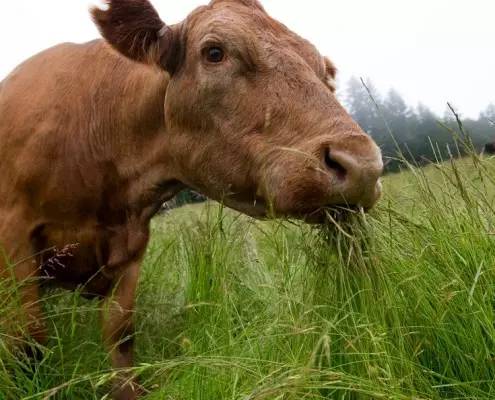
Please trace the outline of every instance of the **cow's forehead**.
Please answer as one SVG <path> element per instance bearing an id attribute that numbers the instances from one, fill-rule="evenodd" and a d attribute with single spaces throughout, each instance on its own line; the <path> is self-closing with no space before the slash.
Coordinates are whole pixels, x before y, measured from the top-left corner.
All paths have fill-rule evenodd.
<path id="1" fill-rule="evenodd" d="M 305 60 L 315 71 L 319 75 L 325 75 L 325 63 L 322 56 L 313 44 L 292 31 L 288 27 L 269 16 L 256 0 L 214 0 L 207 6 L 200 7 L 189 16 L 187 22 L 189 34 L 196 40 L 200 40 L 206 35 L 213 33 L 223 38 L 250 44 L 261 49 L 269 49 L 270 54 L 278 50 L 285 54 L 289 51 L 293 51 Z"/>
<path id="2" fill-rule="evenodd" d="M 268 35 L 284 35 L 291 34 L 290 30 L 282 24 L 272 18 L 261 8 L 249 6 L 245 4 L 248 1 L 236 0 L 217 0 L 212 2 L 207 6 L 203 6 L 198 8 L 189 15 L 188 20 L 189 29 L 206 29 L 216 23 L 224 23 L 226 31 L 231 30 L 239 32 L 246 31 L 263 31 Z"/>
<path id="3" fill-rule="evenodd" d="M 221 3 L 235 3 L 239 4 L 264 11 L 264 9 L 261 4 L 258 0 L 212 0 L 209 5 L 213 5 Z"/>

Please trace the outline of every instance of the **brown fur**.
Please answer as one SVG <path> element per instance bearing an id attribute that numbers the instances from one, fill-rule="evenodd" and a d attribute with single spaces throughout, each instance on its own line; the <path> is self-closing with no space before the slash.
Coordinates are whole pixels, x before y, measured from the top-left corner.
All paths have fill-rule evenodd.
<path id="1" fill-rule="evenodd" d="M 48 274 L 52 282 L 69 289 L 82 287 L 85 295 L 106 299 L 102 319 L 104 340 L 116 369 L 132 366 L 132 345 L 119 342 L 132 336 L 132 310 L 140 263 L 149 239 L 149 222 L 165 201 L 187 186 L 254 217 L 284 216 L 318 220 L 323 206 L 346 203 L 371 208 L 380 195 L 379 177 L 382 169 L 381 154 L 371 139 L 361 131 L 336 100 L 327 79 L 335 77 L 335 67 L 310 44 L 267 15 L 259 3 L 253 0 L 216 0 L 190 14 L 181 24 L 166 27 L 147 0 L 110 0 L 108 11 L 93 10 L 93 16 L 107 42 L 100 40 L 81 45 L 63 44 L 39 54 L 18 67 L 0 86 L 0 246 L 5 250 L 6 260 L 0 260 L 0 275 L 8 279 L 12 274 L 19 284 L 25 324 L 31 337 L 43 344 L 47 337 L 39 302 L 40 279 Z M 222 47 L 226 56 L 222 63 L 212 64 L 204 60 L 204 48 L 210 46 Z M 135 399 L 138 393 L 135 384 L 121 384 L 113 395 L 117 399 Z"/>

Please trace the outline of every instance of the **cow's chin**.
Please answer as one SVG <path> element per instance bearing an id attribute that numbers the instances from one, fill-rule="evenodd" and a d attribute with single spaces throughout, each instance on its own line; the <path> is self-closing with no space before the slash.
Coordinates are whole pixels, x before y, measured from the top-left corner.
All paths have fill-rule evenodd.
<path id="1" fill-rule="evenodd" d="M 309 224 L 318 225 L 326 224 L 330 221 L 334 222 L 346 220 L 350 215 L 360 213 L 358 212 L 367 211 L 358 207 L 346 205 L 330 205 L 316 209 L 298 210 L 292 210 L 288 212 L 279 213 L 271 207 L 269 207 L 267 202 L 262 198 L 247 202 L 239 199 L 231 198 L 225 198 L 222 204 L 230 208 L 253 218 L 261 220 L 280 219 L 290 219 L 299 220 Z"/>
<path id="2" fill-rule="evenodd" d="M 251 201 L 244 201 L 233 197 L 229 197 L 222 200 L 222 204 L 234 210 L 251 217 L 257 219 L 264 220 L 269 219 L 269 209 L 267 203 L 261 198 L 257 198 Z"/>

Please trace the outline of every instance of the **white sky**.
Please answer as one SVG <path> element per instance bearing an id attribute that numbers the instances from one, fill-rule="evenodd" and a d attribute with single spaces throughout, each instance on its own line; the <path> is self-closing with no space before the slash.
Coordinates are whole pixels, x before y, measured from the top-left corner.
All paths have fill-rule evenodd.
<path id="1" fill-rule="evenodd" d="M 329 56 L 339 67 L 341 86 L 351 75 L 370 78 L 382 93 L 394 86 L 404 97 L 407 102 L 414 105 L 421 101 L 441 115 L 449 100 L 466 116 L 474 117 L 491 102 L 495 102 L 495 0 L 306 0 L 302 1 L 282 0 L 263 0 L 263 4 L 272 15 L 303 36 L 315 43 L 322 53 Z M 85 42 L 99 36 L 86 12 L 90 4 L 96 4 L 96 0 L 2 0 L 0 15 L 0 80 L 20 62 L 43 49 L 63 41 Z M 207 3 L 207 0 L 153 0 L 164 20 L 169 23 L 179 22 L 196 6 Z"/>

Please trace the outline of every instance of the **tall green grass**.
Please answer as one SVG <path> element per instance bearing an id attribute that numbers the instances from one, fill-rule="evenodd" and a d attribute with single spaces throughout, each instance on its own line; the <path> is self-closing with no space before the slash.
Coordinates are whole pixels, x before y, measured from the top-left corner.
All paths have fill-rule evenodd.
<path id="1" fill-rule="evenodd" d="M 214 205 L 187 207 L 153 221 L 153 239 L 142 270 L 136 314 L 137 373 L 148 392 L 147 399 L 201 400 L 382 399 L 495 399 L 495 161 L 474 156 L 460 160 L 444 162 L 385 178 L 385 196 L 378 208 L 368 215 L 355 214 L 351 220 L 327 231 L 286 221 L 257 222 Z M 100 340 L 98 303 L 81 300 L 76 294 L 57 292 L 46 295 L 44 303 L 52 337 L 38 364 L 7 350 L 5 331 L 0 346 L 0 399 L 99 399 L 107 393 L 111 370 Z M 0 316 L 9 316 L 9 298 L 15 284 L 4 285 L 0 297 Z"/>

